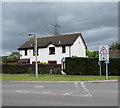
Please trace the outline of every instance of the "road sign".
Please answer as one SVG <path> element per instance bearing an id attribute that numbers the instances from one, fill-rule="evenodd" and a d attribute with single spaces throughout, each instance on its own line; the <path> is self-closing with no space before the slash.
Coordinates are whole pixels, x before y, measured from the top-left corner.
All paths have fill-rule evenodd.
<path id="1" fill-rule="evenodd" d="M 108 54 L 108 51 L 107 46 L 102 46 L 102 48 L 100 50 L 100 54 Z"/>
<path id="2" fill-rule="evenodd" d="M 109 60 L 107 60 L 106 59 L 105 64 L 109 64 Z"/>
<path id="3" fill-rule="evenodd" d="M 106 78 L 108 81 L 108 71 L 109 57 L 109 49 L 108 45 L 100 45 L 99 48 L 99 63 L 101 61 L 105 61 L 106 67 Z M 100 66 L 100 76 L 101 74 L 101 64 Z"/>
<path id="4" fill-rule="evenodd" d="M 109 49 L 108 45 L 100 45 L 99 48 L 99 61 L 104 61 L 109 60 Z"/>

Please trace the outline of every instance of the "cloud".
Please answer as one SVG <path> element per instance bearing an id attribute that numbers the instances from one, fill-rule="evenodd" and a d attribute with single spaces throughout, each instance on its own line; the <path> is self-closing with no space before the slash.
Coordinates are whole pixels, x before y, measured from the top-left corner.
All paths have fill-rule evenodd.
<path id="1" fill-rule="evenodd" d="M 68 33 L 80 32 L 82 33 L 87 45 L 88 45 L 88 49 L 92 50 L 96 50 L 97 48 L 96 47 L 99 43 L 110 44 L 115 41 L 117 41 L 117 35 L 118 37 L 117 31 L 118 15 L 118 10 L 117 3 L 103 3 L 95 2 L 91 3 L 87 2 L 57 2 L 45 2 L 47 3 L 41 2 L 10 2 L 4 2 L 2 6 L 2 30 L 3 36 L 2 40 L 3 54 L 8 54 L 5 52 L 11 52 L 16 50 L 17 52 L 17 48 L 30 38 L 26 35 L 30 32 L 41 34 L 52 32 L 54 31 L 54 28 L 53 28 L 48 25 L 53 24 L 54 24 L 55 20 L 55 16 L 57 16 L 57 20 L 59 25 L 63 28 L 58 30 L 61 34 Z"/>

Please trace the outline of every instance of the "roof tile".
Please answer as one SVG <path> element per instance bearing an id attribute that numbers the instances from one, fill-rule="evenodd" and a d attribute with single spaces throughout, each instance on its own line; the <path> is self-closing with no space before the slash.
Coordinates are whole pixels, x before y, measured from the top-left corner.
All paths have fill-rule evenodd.
<path id="1" fill-rule="evenodd" d="M 71 45 L 73 44 L 78 37 L 79 36 L 81 36 L 84 43 L 86 48 L 87 48 L 84 40 L 83 39 L 83 38 L 81 34 L 82 33 L 77 33 L 73 34 L 69 34 L 65 35 L 53 36 L 46 37 L 38 38 L 37 42 L 38 48 L 41 48 L 46 47 L 51 43 L 55 45 L 56 46 Z M 30 40 L 26 42 L 21 46 L 17 49 L 19 50 L 24 49 L 28 48 L 26 49 L 30 49 L 34 47 L 34 39 L 30 39 Z"/>

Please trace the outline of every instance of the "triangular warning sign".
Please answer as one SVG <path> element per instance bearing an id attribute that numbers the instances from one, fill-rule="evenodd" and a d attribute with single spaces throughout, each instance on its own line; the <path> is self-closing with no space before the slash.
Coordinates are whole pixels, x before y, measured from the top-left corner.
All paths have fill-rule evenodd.
<path id="1" fill-rule="evenodd" d="M 100 54 L 108 54 L 108 53 L 105 47 L 103 46 L 100 51 Z"/>

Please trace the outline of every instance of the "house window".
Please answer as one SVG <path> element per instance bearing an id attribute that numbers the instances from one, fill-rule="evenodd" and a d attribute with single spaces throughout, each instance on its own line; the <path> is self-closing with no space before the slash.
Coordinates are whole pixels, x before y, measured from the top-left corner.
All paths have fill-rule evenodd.
<path id="1" fill-rule="evenodd" d="M 49 47 L 49 54 L 55 54 L 55 47 Z"/>
<path id="2" fill-rule="evenodd" d="M 62 46 L 62 53 L 66 53 L 66 51 L 65 46 Z"/>
<path id="3" fill-rule="evenodd" d="M 27 49 L 25 49 L 25 55 L 27 55 Z"/>

